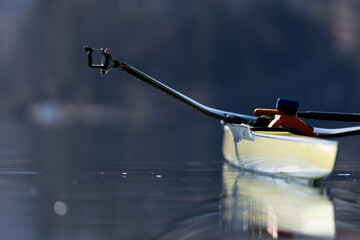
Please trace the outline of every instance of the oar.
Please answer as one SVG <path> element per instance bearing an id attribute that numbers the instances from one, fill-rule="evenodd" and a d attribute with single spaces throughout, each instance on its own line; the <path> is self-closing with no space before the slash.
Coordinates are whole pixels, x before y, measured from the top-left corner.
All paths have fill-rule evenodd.
<path id="1" fill-rule="evenodd" d="M 256 121 L 257 117 L 220 110 L 209 107 L 204 105 L 169 87 L 144 73 L 125 63 L 115 60 L 112 58 L 108 49 L 96 49 L 88 47 L 84 47 L 84 49 L 88 55 L 88 64 L 90 68 L 99 68 L 102 75 L 104 75 L 112 68 L 118 68 L 141 81 L 146 83 L 173 97 L 178 100 L 211 117 L 222 120 L 228 123 L 247 123 Z M 360 126 L 356 127 L 332 129 L 318 128 L 314 128 L 315 133 L 321 137 L 334 137 L 354 135 L 360 133 Z M 103 55 L 101 64 L 93 64 L 92 53 L 94 51 L 100 51 Z M 300 112 L 307 118 L 320 119 L 320 117 L 324 118 L 325 115 L 322 115 L 317 112 L 318 115 L 312 114 L 315 112 Z M 255 116 L 262 115 L 276 115 L 278 111 L 273 109 L 268 113 L 259 111 L 257 115 L 255 112 Z M 349 114 L 340 113 L 341 117 L 336 113 L 331 113 L 333 117 L 335 114 L 339 117 L 335 120 L 346 118 L 342 115 L 353 115 Z M 330 120 L 330 116 L 328 114 L 326 119 Z M 349 120 L 340 120 L 343 121 L 351 121 Z"/>
<path id="2" fill-rule="evenodd" d="M 256 121 L 257 117 L 235 113 L 216 109 L 206 106 L 179 92 L 169 87 L 157 80 L 153 78 L 131 66 L 121 61 L 113 60 L 108 49 L 96 49 L 88 47 L 84 47 L 84 49 L 88 55 L 88 63 L 89 67 L 94 68 L 100 68 L 101 74 L 104 75 L 112 68 L 118 68 L 123 71 L 141 81 L 167 94 L 201 112 L 211 117 L 222 120 L 229 123 L 247 123 Z M 101 51 L 103 55 L 101 64 L 93 64 L 92 53 L 94 51 Z"/>
<path id="3" fill-rule="evenodd" d="M 303 118 L 317 120 L 328 120 L 343 121 L 360 122 L 360 113 L 344 113 L 332 112 L 312 111 L 301 111 L 296 113 L 297 116 Z M 255 116 L 268 115 L 273 116 L 279 113 L 276 109 L 266 109 L 256 108 L 254 112 Z"/>
<path id="4" fill-rule="evenodd" d="M 318 120 L 330 120 L 343 121 L 360 122 L 360 113 L 347 113 L 331 112 L 311 111 L 304 111 L 300 112 L 297 112 L 297 116 L 302 118 Z"/>
<path id="5" fill-rule="evenodd" d="M 329 138 L 341 137 L 348 136 L 356 135 L 360 134 L 360 126 L 353 126 L 355 127 L 337 128 L 336 129 L 322 128 L 314 127 L 314 131 L 318 137 Z"/>

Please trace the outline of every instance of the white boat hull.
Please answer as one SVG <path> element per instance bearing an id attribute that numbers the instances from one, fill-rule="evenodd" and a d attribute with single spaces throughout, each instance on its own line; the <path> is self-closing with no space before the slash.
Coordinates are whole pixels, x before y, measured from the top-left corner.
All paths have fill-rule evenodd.
<path id="1" fill-rule="evenodd" d="M 317 138 L 295 135 L 288 132 L 269 131 L 263 132 L 255 132 L 250 129 L 248 125 L 242 124 L 225 124 L 224 127 L 223 153 L 226 160 L 235 165 L 249 170 L 272 174 L 305 179 L 314 180 L 323 179 L 331 173 L 335 164 L 338 146 L 338 141 L 333 141 L 325 140 Z"/>

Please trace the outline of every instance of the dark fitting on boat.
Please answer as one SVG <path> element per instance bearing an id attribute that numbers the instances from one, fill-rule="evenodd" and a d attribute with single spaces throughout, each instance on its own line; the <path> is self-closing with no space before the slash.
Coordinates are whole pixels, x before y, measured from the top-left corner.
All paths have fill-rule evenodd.
<path id="1" fill-rule="evenodd" d="M 299 102 L 295 100 L 288 99 L 282 98 L 280 98 L 277 100 L 276 109 L 282 111 L 284 114 L 289 115 L 296 115 L 297 110 L 299 105 Z"/>

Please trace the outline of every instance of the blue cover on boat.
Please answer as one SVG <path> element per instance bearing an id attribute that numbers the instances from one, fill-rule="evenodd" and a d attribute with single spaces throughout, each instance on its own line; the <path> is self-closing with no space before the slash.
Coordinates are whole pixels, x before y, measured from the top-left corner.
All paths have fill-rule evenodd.
<path id="1" fill-rule="evenodd" d="M 279 110 L 281 109 L 285 114 L 294 115 L 296 114 L 299 104 L 299 102 L 295 100 L 288 99 L 282 98 L 280 98 L 277 100 L 276 109 Z"/>

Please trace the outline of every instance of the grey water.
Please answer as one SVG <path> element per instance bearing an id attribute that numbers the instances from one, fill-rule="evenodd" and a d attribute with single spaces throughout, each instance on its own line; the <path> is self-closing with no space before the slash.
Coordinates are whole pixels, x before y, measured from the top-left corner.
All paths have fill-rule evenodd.
<path id="1" fill-rule="evenodd" d="M 299 239 L 355 239 L 360 233 L 360 180 L 359 137 L 341 138 L 338 160 L 334 173 L 318 187 L 293 185 L 282 180 L 260 179 L 227 165 L 221 154 L 222 130 L 219 122 L 205 119 L 198 121 L 152 121 L 124 122 L 114 126 L 86 126 L 80 125 L 47 127 L 21 123 L 5 123 L 0 126 L 0 239 L 208 239 L 256 239 L 260 238 Z M 311 235 L 306 228 L 306 222 L 322 217 L 313 224 L 321 224 L 326 235 Z M 281 206 L 287 206 L 289 216 L 272 214 L 271 210 L 280 200 Z M 314 217 L 304 217 L 303 211 L 315 205 L 314 210 L 320 212 Z M 281 225 L 281 218 L 295 219 L 292 227 Z M 304 197 L 300 204 L 304 209 L 293 203 L 296 196 Z M 267 190 L 266 196 L 259 192 L 264 185 Z"/>

